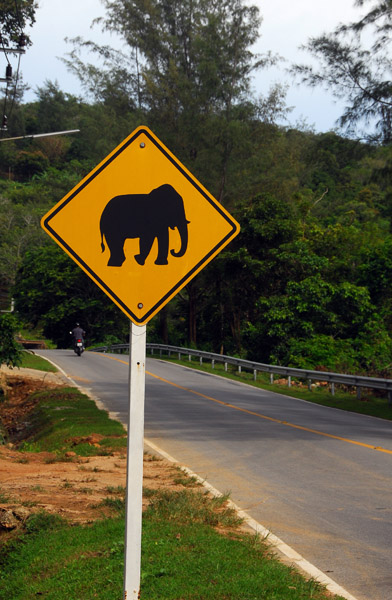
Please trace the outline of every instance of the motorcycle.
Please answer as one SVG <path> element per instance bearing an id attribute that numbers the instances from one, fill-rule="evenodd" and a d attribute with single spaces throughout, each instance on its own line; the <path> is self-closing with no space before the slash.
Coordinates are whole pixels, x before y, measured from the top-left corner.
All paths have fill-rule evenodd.
<path id="1" fill-rule="evenodd" d="M 85 348 L 84 344 L 84 340 L 81 338 L 76 338 L 74 339 L 73 348 L 75 353 L 79 356 L 84 352 Z M 71 334 L 73 333 L 71 332 L 70 332 Z"/>
<path id="2" fill-rule="evenodd" d="M 84 349 L 84 344 L 82 339 L 75 339 L 74 348 L 74 352 L 79 356 L 81 356 L 85 348 Z"/>

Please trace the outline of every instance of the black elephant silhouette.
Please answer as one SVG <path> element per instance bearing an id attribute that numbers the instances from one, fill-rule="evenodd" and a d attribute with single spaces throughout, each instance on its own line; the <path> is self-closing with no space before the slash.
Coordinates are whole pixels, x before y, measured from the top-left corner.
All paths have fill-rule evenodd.
<path id="1" fill-rule="evenodd" d="M 177 228 L 180 235 L 181 247 L 177 252 L 172 249 L 170 254 L 175 257 L 181 257 L 186 253 L 188 245 L 188 223 L 185 214 L 183 199 L 171 185 L 164 184 L 147 194 L 128 194 L 115 196 L 107 204 L 102 213 L 100 221 L 101 243 L 102 253 L 105 249 L 103 238 L 105 238 L 110 251 L 110 255 L 107 266 L 120 267 L 125 260 L 124 247 L 125 240 L 131 238 L 140 238 L 140 253 L 134 256 L 139 265 L 144 265 L 156 237 L 158 241 L 158 254 L 155 261 L 156 265 L 168 265 L 169 237 L 169 229 Z"/>

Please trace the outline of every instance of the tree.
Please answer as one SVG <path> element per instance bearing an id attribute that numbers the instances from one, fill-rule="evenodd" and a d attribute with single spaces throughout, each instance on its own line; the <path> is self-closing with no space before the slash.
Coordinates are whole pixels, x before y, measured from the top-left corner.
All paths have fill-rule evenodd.
<path id="1" fill-rule="evenodd" d="M 74 327 L 75 322 L 80 322 L 87 333 L 88 344 L 109 342 L 125 342 L 129 327 L 129 322 L 123 314 L 82 270 L 58 247 L 51 243 L 41 247 L 33 248 L 27 252 L 17 276 L 14 291 L 16 309 L 21 319 L 32 326 L 41 328 L 45 336 L 51 339 L 61 347 L 68 347 L 70 343 L 69 331 Z"/>
<path id="2" fill-rule="evenodd" d="M 25 34 L 21 44 L 20 36 L 27 25 L 32 25 L 35 21 L 35 12 L 37 8 L 37 3 L 33 0 L 5 0 L 1 0 L 0 5 L 0 26 L 1 38 L 3 47 L 13 44 L 17 44 L 22 45 L 31 43 L 29 37 Z"/>
<path id="3" fill-rule="evenodd" d="M 392 28 L 391 20 L 392 12 L 392 6 L 390 0 L 356 0 L 354 5 L 361 7 L 370 1 L 373 3 L 373 8 L 358 21 L 345 26 L 345 25 L 340 27 L 340 31 L 352 30 L 355 32 L 362 32 L 368 25 L 374 25 L 376 37 L 373 47 L 376 50 L 388 44 L 390 40 L 388 35 Z"/>
<path id="4" fill-rule="evenodd" d="M 5 364 L 10 368 L 20 365 L 21 361 L 21 350 L 15 339 L 15 335 L 17 326 L 15 318 L 10 314 L 4 314 L 0 316 L 0 365 Z"/>
<path id="5" fill-rule="evenodd" d="M 115 80 L 126 82 L 125 87 L 132 101 L 131 109 L 141 111 L 148 123 L 173 151 L 221 202 L 227 197 L 226 183 L 234 147 L 242 147 L 245 136 L 244 124 L 257 120 L 257 109 L 271 119 L 271 113 L 283 111 L 279 99 L 285 95 L 284 88 L 277 88 L 275 94 L 270 94 L 267 104 L 273 108 L 268 112 L 266 105 L 256 106 L 250 101 L 251 75 L 257 69 L 271 64 L 275 60 L 269 55 L 257 56 L 250 50 L 257 39 L 261 20 L 257 6 L 247 6 L 240 0 L 153 0 L 147 3 L 143 0 L 103 0 L 108 14 L 99 21 L 104 29 L 119 35 L 127 45 L 122 60 L 109 48 L 100 48 L 90 42 L 76 40 L 76 49 L 67 63 L 79 76 L 86 85 L 90 87 L 92 72 L 99 99 L 110 100 L 109 88 Z M 100 74 L 95 65 L 85 65 L 77 55 L 84 46 L 103 59 L 103 68 Z"/>
<path id="6" fill-rule="evenodd" d="M 16 272 L 20 267 L 25 254 L 28 249 L 34 246 L 44 238 L 39 226 L 40 213 L 30 202 L 25 206 L 15 203 L 0 195 L 0 282 L 9 288 L 14 284 Z"/>
<path id="7" fill-rule="evenodd" d="M 35 110 L 34 121 L 28 123 L 28 129 L 27 133 L 35 133 L 39 127 L 39 131 L 47 132 L 71 129 L 75 127 L 78 118 L 80 114 L 79 106 L 80 102 L 75 96 L 63 92 L 59 87 L 57 82 L 46 80 L 42 87 L 37 87 L 36 93 L 37 99 L 35 103 Z"/>
<path id="8" fill-rule="evenodd" d="M 20 181 L 27 181 L 36 175 L 41 174 L 49 167 L 49 160 L 41 151 L 37 150 L 32 152 L 24 151 L 17 152 L 17 155 L 14 170 L 15 177 Z"/>
<path id="9" fill-rule="evenodd" d="M 253 56 L 250 48 L 257 39 L 260 22 L 259 12 L 256 6 L 246 7 L 241 0 L 185 0 L 157 0 L 147 3 L 142 0 L 104 0 L 108 16 L 101 22 L 106 30 L 119 34 L 130 48 L 139 87 L 138 101 L 152 109 L 165 109 L 174 119 L 173 108 L 177 108 L 179 112 L 197 108 L 197 115 L 206 109 L 228 108 L 236 100 L 249 91 L 250 73 L 262 63 Z"/>
<path id="10" fill-rule="evenodd" d="M 355 135 L 361 126 L 365 126 L 367 131 L 364 135 L 370 140 L 388 144 L 392 141 L 392 88 L 391 77 L 392 63 L 388 53 L 389 33 L 392 26 L 392 6 L 390 0 L 356 0 L 355 5 L 361 7 L 370 2 L 374 5 L 371 10 L 356 22 L 338 27 L 334 32 L 310 39 L 304 48 L 318 60 L 320 66 L 296 65 L 292 71 L 300 76 L 302 81 L 313 87 L 320 85 L 331 91 L 338 98 L 347 100 L 348 103 L 339 120 L 339 125 L 351 136 Z M 361 34 L 370 31 L 374 43 L 370 47 L 366 47 Z"/>
<path id="11" fill-rule="evenodd" d="M 259 299 L 258 306 L 262 318 L 253 321 L 244 332 L 244 338 L 251 359 L 306 368 L 318 367 L 329 370 L 356 372 L 370 372 L 383 376 L 390 371 L 390 357 L 392 342 L 376 308 L 371 301 L 369 291 L 365 288 L 346 282 L 335 284 L 324 280 L 322 272 L 299 281 L 288 281 L 284 295 L 263 296 Z"/>

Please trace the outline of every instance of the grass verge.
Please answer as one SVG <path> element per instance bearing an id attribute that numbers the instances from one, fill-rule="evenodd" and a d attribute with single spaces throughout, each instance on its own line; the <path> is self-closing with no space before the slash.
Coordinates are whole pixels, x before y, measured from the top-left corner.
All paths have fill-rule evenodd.
<path id="1" fill-rule="evenodd" d="M 225 498 L 211 501 L 204 492 L 186 490 L 179 492 L 154 492 L 150 506 L 144 514 L 143 522 L 141 584 L 141 597 L 153 600 L 332 600 L 317 582 L 306 580 L 291 568 L 283 565 L 273 556 L 265 542 L 256 536 L 241 533 L 238 527 L 238 519 L 232 510 L 225 508 Z M 124 521 L 123 507 L 117 506 L 118 515 L 86 526 L 69 527 L 65 521 L 45 513 L 38 513 L 28 520 L 25 533 L 19 540 L 11 542 L 2 549 L 0 561 L 0 597 L 16 600 L 32 600 L 38 597 L 46 597 L 52 600 L 67 600 L 74 598 L 109 600 L 120 600 L 122 596 L 124 549 Z"/>
<path id="2" fill-rule="evenodd" d="M 336 389 L 334 397 L 328 390 L 326 386 L 315 387 L 311 392 L 307 388 L 295 386 L 295 381 L 293 378 L 293 388 L 283 384 L 269 384 L 269 375 L 264 373 L 258 373 L 258 379 L 254 382 L 253 374 L 243 370 L 240 374 L 234 367 L 228 366 L 228 372 L 225 371 L 223 364 L 216 363 L 214 368 L 209 364 L 201 364 L 186 360 L 180 360 L 173 358 L 161 357 L 161 360 L 166 360 L 170 362 L 205 372 L 225 377 L 237 381 L 249 384 L 253 386 L 318 404 L 331 407 L 385 419 L 392 420 L 392 407 L 388 405 L 388 401 L 386 397 L 382 397 L 363 391 L 360 401 L 356 397 L 356 392 L 346 391 L 340 389 Z"/>
<path id="3" fill-rule="evenodd" d="M 29 421 L 24 433 L 24 439 L 19 448 L 23 451 L 37 452 L 46 451 L 62 455 L 71 451 L 80 456 L 85 456 L 110 453 L 110 448 L 126 447 L 126 436 L 123 426 L 118 422 L 110 419 L 106 411 L 98 409 L 94 402 L 75 388 L 58 388 L 60 389 L 37 392 L 31 396 L 37 403 L 29 416 Z M 92 436 L 96 437 L 99 441 L 99 448 L 91 444 Z"/>
<path id="4" fill-rule="evenodd" d="M 59 370 L 55 366 L 46 360 L 39 356 L 23 350 L 22 355 L 22 361 L 20 367 L 25 368 L 29 368 L 43 371 L 48 372 L 56 372 Z"/>
<path id="5" fill-rule="evenodd" d="M 331 595 L 315 582 L 307 580 L 291 568 L 282 564 L 274 557 L 265 541 L 240 529 L 241 522 L 235 512 L 227 506 L 227 497 L 211 499 L 203 489 L 192 485 L 192 477 L 178 490 L 144 488 L 144 496 L 150 500 L 143 517 L 141 597 L 154 600 L 331 600 Z M 102 518 L 88 525 L 70 524 L 58 516 L 40 511 L 30 515 L 18 536 L 0 536 L 0 597 L 15 600 L 32 600 L 39 597 L 61 600 L 77 599 L 122 600 L 124 552 L 124 489 L 120 486 L 107 488 L 107 504 L 111 509 L 112 518 Z M 39 392 L 39 404 L 35 406 L 27 440 L 21 445 L 24 450 L 46 450 L 62 452 L 69 447 L 80 454 L 85 452 L 83 438 L 93 433 L 124 440 L 122 426 L 96 407 L 94 402 L 73 388 Z M 98 454 L 98 448 L 92 445 L 91 450 Z M 173 479 L 180 477 L 174 470 Z"/>

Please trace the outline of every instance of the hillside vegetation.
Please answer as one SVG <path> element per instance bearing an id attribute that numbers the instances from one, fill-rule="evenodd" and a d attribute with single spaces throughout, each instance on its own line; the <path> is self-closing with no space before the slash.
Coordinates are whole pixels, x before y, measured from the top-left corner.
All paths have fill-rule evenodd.
<path id="1" fill-rule="evenodd" d="M 223 3 L 185 2 L 169 10 L 169 3 L 154 1 L 149 9 L 136 0 L 127 14 L 121 2 L 107 2 L 107 16 L 102 25 L 125 39 L 123 54 L 76 39 L 68 65 L 85 86 L 86 98 L 76 98 L 49 81 L 37 91 L 36 102 L 24 103 L 21 95 L 9 120 L 9 133 L 30 133 L 80 128 L 76 135 L 0 143 L 0 280 L 3 292 L 14 296 L 21 327 L 30 328 L 61 346 L 69 345 L 68 331 L 79 320 L 88 334 L 88 343 L 126 342 L 129 325 L 124 315 L 40 229 L 39 219 L 139 124 L 148 125 L 197 178 L 231 212 L 241 225 L 241 234 L 168 305 L 147 327 L 150 340 L 238 355 L 263 362 L 384 376 L 392 376 L 392 317 L 391 294 L 392 254 L 392 148 L 387 134 L 388 116 L 385 112 L 383 138 L 353 139 L 335 132 L 315 133 L 307 128 L 283 126 L 288 113 L 283 86 L 275 86 L 257 99 L 251 90 L 251 75 L 257 70 L 268 68 L 276 59 L 270 56 L 255 56 L 251 50 L 259 34 L 259 10 L 234 0 Z M 89 223 L 74 223 L 82 237 Z M 92 52 L 94 60 L 88 64 L 85 52 Z M 151 8 L 150 19 L 140 18 Z"/>

